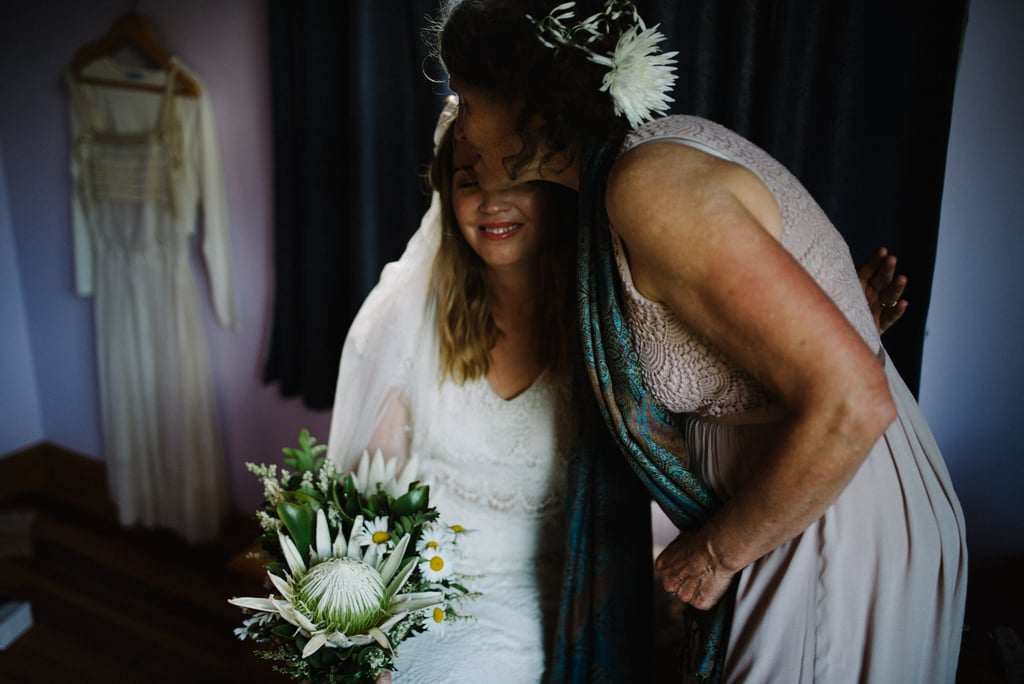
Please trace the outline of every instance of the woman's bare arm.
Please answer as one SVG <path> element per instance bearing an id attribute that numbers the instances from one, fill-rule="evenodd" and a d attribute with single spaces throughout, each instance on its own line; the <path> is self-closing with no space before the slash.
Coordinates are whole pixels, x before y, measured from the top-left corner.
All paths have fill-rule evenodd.
<path id="1" fill-rule="evenodd" d="M 737 571 L 802 532 L 839 496 L 871 448 L 896 414 L 881 364 L 834 304 L 778 242 L 777 214 L 763 202 L 765 187 L 748 170 L 675 143 L 651 143 L 636 147 L 617 161 L 608 185 L 608 214 L 627 247 L 635 286 L 647 296 L 668 306 L 684 324 L 711 340 L 735 363 L 776 392 L 786 413 L 779 440 L 719 512 L 695 534 L 682 536 L 660 556 L 657 566 L 667 590 L 702 610 L 716 603 Z"/>

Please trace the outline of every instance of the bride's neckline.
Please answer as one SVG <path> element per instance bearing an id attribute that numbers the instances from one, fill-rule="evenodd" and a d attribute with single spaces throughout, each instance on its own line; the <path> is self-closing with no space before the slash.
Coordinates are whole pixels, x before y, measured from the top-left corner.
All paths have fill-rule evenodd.
<path id="1" fill-rule="evenodd" d="M 541 383 L 542 379 L 549 373 L 548 368 L 545 368 L 527 385 L 515 394 L 507 397 L 502 396 L 494 387 L 486 376 L 482 376 L 480 380 L 490 394 L 495 398 L 505 403 L 511 403 L 527 394 Z"/>

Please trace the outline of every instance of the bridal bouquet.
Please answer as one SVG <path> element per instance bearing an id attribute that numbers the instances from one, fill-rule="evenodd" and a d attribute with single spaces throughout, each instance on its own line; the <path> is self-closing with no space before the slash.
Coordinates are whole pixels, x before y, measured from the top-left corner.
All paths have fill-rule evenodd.
<path id="1" fill-rule="evenodd" d="M 452 569 L 452 553 L 464 528 L 440 524 L 437 511 L 429 505 L 429 487 L 415 481 L 417 466 L 415 455 L 399 474 L 393 460 L 386 463 L 378 450 L 371 460 L 365 451 L 356 473 L 339 473 L 323 453 L 327 450 L 304 430 L 299 435 L 299 448 L 284 448 L 286 470 L 273 465 L 246 465 L 263 482 L 265 502 L 256 515 L 263 532 L 258 540 L 268 556 L 267 578 L 275 591 L 266 597 L 245 597 L 229 599 L 247 615 L 236 635 L 258 642 L 257 656 L 278 661 L 274 668 L 294 678 L 315 682 L 371 683 L 382 670 L 392 669 L 396 646 L 407 638 L 460 617 L 452 604 L 472 596 Z"/>

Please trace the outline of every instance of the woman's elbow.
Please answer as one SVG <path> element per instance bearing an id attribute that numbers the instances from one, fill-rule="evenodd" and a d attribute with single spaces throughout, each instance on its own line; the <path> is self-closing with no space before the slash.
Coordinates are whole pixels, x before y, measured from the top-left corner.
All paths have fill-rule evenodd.
<path id="1" fill-rule="evenodd" d="M 872 443 L 882 436 L 897 416 L 897 408 L 889 387 L 888 381 L 883 370 L 879 368 L 877 373 L 872 373 L 860 387 L 859 391 L 853 392 L 849 395 L 845 413 L 852 418 L 852 423 L 856 432 Z"/>

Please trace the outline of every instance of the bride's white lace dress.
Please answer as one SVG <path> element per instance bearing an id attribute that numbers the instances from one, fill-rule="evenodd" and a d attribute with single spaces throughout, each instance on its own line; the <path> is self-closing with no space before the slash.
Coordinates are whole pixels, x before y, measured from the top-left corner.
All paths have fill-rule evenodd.
<path id="1" fill-rule="evenodd" d="M 443 522 L 461 525 L 472 531 L 460 538 L 458 572 L 475 576 L 466 583 L 482 595 L 455 607 L 473 619 L 458 621 L 401 643 L 393 677 L 396 684 L 432 682 L 539 682 L 544 672 L 546 643 L 554 628 L 563 553 L 563 511 L 565 462 L 568 450 L 567 381 L 546 371 L 530 388 L 509 401 L 497 396 L 485 379 L 427 387 L 420 397 L 412 397 L 412 450 L 421 460 L 421 479 L 431 484 L 431 502 L 438 508 Z"/>

